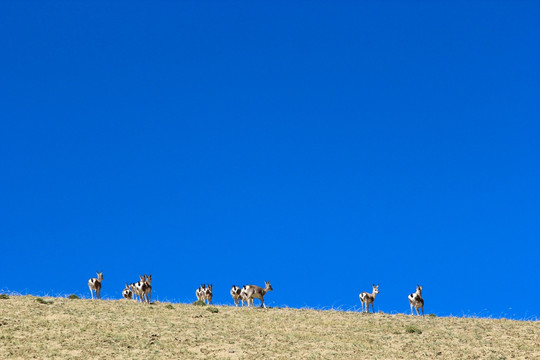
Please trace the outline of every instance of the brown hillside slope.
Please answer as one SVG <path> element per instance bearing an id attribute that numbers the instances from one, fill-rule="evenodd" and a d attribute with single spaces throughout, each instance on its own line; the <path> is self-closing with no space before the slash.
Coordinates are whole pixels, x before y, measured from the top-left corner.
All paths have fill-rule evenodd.
<path id="1" fill-rule="evenodd" d="M 162 303 L 147 305 L 125 300 L 111 301 L 72 300 L 60 298 L 45 298 L 53 303 L 44 303 L 31 296 L 11 296 L 0 301 L 0 359 L 43 359 L 48 358 L 71 359 L 244 359 L 252 358 L 267 359 L 462 359 L 540 359 L 540 322 L 461 318 L 418 318 L 405 315 L 369 314 L 346 312 L 287 309 L 251 309 L 219 306 L 217 313 L 209 311 L 209 307 Z"/>

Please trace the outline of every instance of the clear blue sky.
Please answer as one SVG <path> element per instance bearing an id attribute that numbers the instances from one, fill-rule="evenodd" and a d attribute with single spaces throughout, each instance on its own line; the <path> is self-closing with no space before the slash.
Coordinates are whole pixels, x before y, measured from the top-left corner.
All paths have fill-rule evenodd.
<path id="1" fill-rule="evenodd" d="M 359 307 L 358 293 L 381 283 L 375 309 L 387 312 L 409 312 L 407 295 L 422 283 L 427 313 L 524 318 L 540 315 L 540 227 L 540 4 L 535 1 L 432 1 L 232 2 L 150 2 L 8 1 L 0 3 L 0 160 L 2 273 L 0 289 L 31 294 L 89 294 L 86 282 L 97 270 L 104 271 L 103 296 L 119 299 L 124 283 L 138 280 L 138 274 L 153 274 L 154 298 L 190 303 L 200 282 L 213 283 L 216 303 L 231 303 L 230 285 L 271 281 L 275 291 L 266 297 L 269 306 Z"/>

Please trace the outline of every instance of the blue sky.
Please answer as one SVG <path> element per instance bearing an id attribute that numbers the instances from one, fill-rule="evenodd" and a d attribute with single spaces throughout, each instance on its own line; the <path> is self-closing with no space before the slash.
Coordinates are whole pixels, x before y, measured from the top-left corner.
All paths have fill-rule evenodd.
<path id="1" fill-rule="evenodd" d="M 1 207 L 0 234 L 3 256 L 0 289 L 31 294 L 89 294 L 86 282 L 97 270 L 104 271 L 103 296 L 119 299 L 124 283 L 138 280 L 138 274 L 153 274 L 154 298 L 191 303 L 199 283 L 213 283 L 216 303 L 230 303 L 229 286 L 271 281 L 275 290 L 266 299 L 271 306 L 352 308 L 359 305 L 358 293 L 381 283 L 375 309 L 387 312 L 409 312 L 407 295 L 422 283 L 427 313 L 523 318 L 540 316 L 539 260 L 540 178 L 540 71 L 540 3 L 531 1 L 363 2 L 112 2 L 55 1 L 47 3 L 24 1 L 0 3 L 0 115 Z"/>

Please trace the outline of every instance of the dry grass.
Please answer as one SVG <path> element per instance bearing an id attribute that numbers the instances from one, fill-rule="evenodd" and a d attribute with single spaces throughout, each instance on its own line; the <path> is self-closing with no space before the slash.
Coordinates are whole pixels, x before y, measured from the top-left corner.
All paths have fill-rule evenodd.
<path id="1" fill-rule="evenodd" d="M 53 301 L 46 304 L 38 302 L 33 296 L 11 296 L 0 301 L 0 359 L 60 358 L 65 359 L 242 359 L 246 358 L 275 359 L 473 359 L 540 359 L 540 322 L 485 319 L 459 318 L 412 317 L 407 315 L 369 314 L 350 312 L 291 309 L 252 309 L 217 306 L 218 312 L 207 311 L 207 307 L 184 304 L 160 303 L 149 305 L 124 300 L 110 301 L 73 300 L 61 298 L 44 299 Z"/>

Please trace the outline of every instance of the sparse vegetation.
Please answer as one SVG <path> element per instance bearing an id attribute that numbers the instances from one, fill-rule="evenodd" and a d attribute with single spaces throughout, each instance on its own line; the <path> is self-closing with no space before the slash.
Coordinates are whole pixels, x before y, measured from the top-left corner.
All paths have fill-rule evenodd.
<path id="1" fill-rule="evenodd" d="M 0 294 L 0 299 L 9 299 L 9 295 L 5 294 Z"/>
<path id="2" fill-rule="evenodd" d="M 212 313 L 218 313 L 219 311 L 219 309 L 215 307 L 208 307 L 206 310 Z"/>
<path id="3" fill-rule="evenodd" d="M 204 300 L 198 300 L 194 302 L 193 301 L 192 305 L 199 306 L 206 306 L 206 304 Z"/>
<path id="4" fill-rule="evenodd" d="M 493 319 L 442 317 L 416 317 L 400 314 L 395 315 L 376 313 L 366 317 L 357 312 L 334 311 L 282 308 L 266 309 L 226 306 L 212 306 L 204 308 L 187 304 L 168 304 L 149 306 L 134 301 L 88 300 L 75 301 L 64 298 L 56 298 L 46 306 L 42 305 L 35 296 L 11 296 L 1 304 L 0 321 L 0 359 L 30 359 L 34 358 L 79 359 L 102 358 L 121 359 L 249 359 L 253 358 L 276 359 L 448 359 L 540 359 L 540 322 Z M 409 326 L 421 330 L 422 334 L 405 332 Z M 210 312 L 212 308 L 219 310 L 219 316 Z M 169 310 L 168 305 L 174 306 L 174 311 Z"/>
<path id="5" fill-rule="evenodd" d="M 49 299 L 50 300 L 47 300 L 39 297 L 35 299 L 37 300 L 36 301 L 41 304 L 49 305 L 53 304 L 54 301 Z"/>
<path id="6" fill-rule="evenodd" d="M 405 329 L 406 332 L 409 333 L 413 333 L 422 334 L 422 332 L 419 328 L 414 325 L 407 325 Z"/>
<path id="7" fill-rule="evenodd" d="M 76 299 L 80 299 L 80 297 L 74 294 L 72 294 L 68 296 L 68 299 L 73 299 L 71 300 Z"/>
<path id="8" fill-rule="evenodd" d="M 165 304 L 165 308 L 173 310 L 174 308 L 175 307 L 171 304 L 167 304 L 166 306 Z"/>

